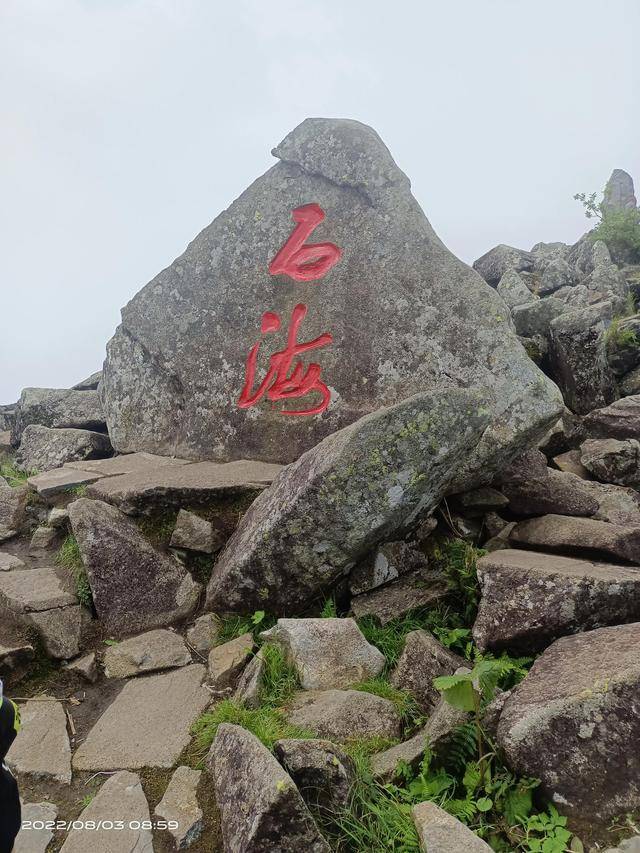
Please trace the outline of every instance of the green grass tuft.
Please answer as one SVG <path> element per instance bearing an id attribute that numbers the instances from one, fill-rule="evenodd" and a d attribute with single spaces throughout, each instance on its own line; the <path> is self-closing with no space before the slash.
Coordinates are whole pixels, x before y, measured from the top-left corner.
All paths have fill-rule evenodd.
<path id="1" fill-rule="evenodd" d="M 13 489 L 24 484 L 28 478 L 37 474 L 37 471 L 23 471 L 17 468 L 13 459 L 5 454 L 0 457 L 0 476 L 4 478 Z"/>
<path id="2" fill-rule="evenodd" d="M 351 689 L 369 693 L 391 701 L 394 705 L 405 726 L 412 726 L 419 725 L 422 720 L 423 716 L 415 699 L 407 692 L 394 687 L 383 677 L 376 677 L 355 685 Z"/>
<path id="3" fill-rule="evenodd" d="M 73 575 L 74 582 L 77 596 L 81 604 L 90 609 L 93 607 L 93 601 L 92 592 L 82 559 L 79 547 L 75 537 L 71 534 L 65 538 L 55 558 L 56 563 L 62 566 Z"/>
<path id="4" fill-rule="evenodd" d="M 260 695 L 260 706 L 268 708 L 276 708 L 285 704 L 300 687 L 297 673 L 294 666 L 287 662 L 285 654 L 279 645 L 272 644 L 266 644 L 262 646 L 261 652 L 264 662 L 264 667 Z"/>

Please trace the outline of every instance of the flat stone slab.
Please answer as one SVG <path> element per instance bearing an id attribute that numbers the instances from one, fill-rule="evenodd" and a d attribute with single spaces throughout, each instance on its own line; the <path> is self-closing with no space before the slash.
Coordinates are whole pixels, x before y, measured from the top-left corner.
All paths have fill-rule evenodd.
<path id="1" fill-rule="evenodd" d="M 51 567 L 32 569 L 22 569 L 0 573 L 0 607 L 4 606 L 15 613 L 39 612 L 56 608 L 77 604 L 76 595 L 71 591 L 69 580 L 64 578 L 61 570 Z"/>
<path id="2" fill-rule="evenodd" d="M 144 853 L 153 853 L 153 838 L 150 829 L 135 828 L 143 822 L 150 820 L 149 807 L 138 775 L 125 771 L 120 771 L 107 780 L 91 803 L 80 814 L 78 821 L 85 824 L 102 822 L 124 823 L 124 829 L 100 829 L 78 828 L 72 829 L 61 849 L 61 853 Z"/>
<path id="3" fill-rule="evenodd" d="M 51 780 L 63 784 L 70 784 L 72 779 L 71 760 L 71 752 L 67 730 L 67 719 L 62 703 L 55 701 L 31 700 L 20 706 L 22 726 L 7 756 L 7 763 L 12 771 L 18 774 L 35 779 Z"/>
<path id="4" fill-rule="evenodd" d="M 56 820 L 58 813 L 57 805 L 49 802 L 42 802 L 38 803 L 22 803 L 22 828 L 18 834 L 13 847 L 13 853 L 44 853 L 53 837 L 53 831 L 45 826 L 40 827 L 40 823 L 36 824 L 37 828 L 33 827 L 34 822 L 40 822 L 44 824 Z"/>
<path id="5" fill-rule="evenodd" d="M 564 550 L 604 554 L 634 563 L 640 563 L 640 526 L 612 524 L 590 518 L 582 518 L 552 514 L 519 522 L 511 532 L 510 542 L 551 551 Z"/>
<path id="6" fill-rule="evenodd" d="M 412 816 L 420 840 L 421 850 L 431 853 L 486 853 L 491 853 L 492 848 L 465 825 L 432 802 L 426 801 L 414 806 L 412 810 Z"/>
<path id="7" fill-rule="evenodd" d="M 84 470 L 75 469 L 68 467 L 64 467 L 46 472 L 29 478 L 27 482 L 42 497 L 46 498 L 72 489 L 79 486 L 85 486 L 100 479 L 100 475 Z"/>
<path id="8" fill-rule="evenodd" d="M 105 675 L 109 678 L 125 678 L 151 672 L 184 666 L 192 662 L 191 655 L 180 635 L 165 629 L 157 629 L 122 641 L 106 649 L 104 656 Z"/>
<path id="9" fill-rule="evenodd" d="M 5 553 L 0 553 L 0 571 L 7 571 L 24 567 L 24 562 L 19 558 L 13 555 Z"/>
<path id="10" fill-rule="evenodd" d="M 150 471 L 165 467 L 173 467 L 191 464 L 188 460 L 160 456 L 144 452 L 125 454 L 102 460 L 94 460 L 83 462 L 70 462 L 65 467 L 96 473 L 104 477 L 108 477 Z"/>
<path id="11" fill-rule="evenodd" d="M 310 691 L 296 695 L 287 714 L 289 722 L 298 727 L 312 731 L 318 736 L 342 743 L 352 738 L 386 737 L 397 738 L 400 734 L 400 719 L 393 703 L 376 695 L 354 690 L 328 690 L 324 691 Z"/>
<path id="12" fill-rule="evenodd" d="M 197 789 L 202 772 L 182 765 L 176 769 L 160 802 L 155 809 L 155 814 L 159 817 L 178 824 L 177 828 L 168 830 L 173 837 L 177 849 L 183 849 L 189 846 L 200 836 L 203 826 L 203 810 L 198 806 Z"/>
<path id="13" fill-rule="evenodd" d="M 130 681 L 103 714 L 75 753 L 73 760 L 74 769 L 92 771 L 149 767 L 164 768 L 173 766 L 183 750 L 190 742 L 190 728 L 211 700 L 211 694 L 201 685 L 206 672 L 203 665 L 191 665 L 165 674 L 149 676 Z"/>
<path id="14" fill-rule="evenodd" d="M 202 462 L 185 465 L 163 466 L 114 477 L 108 477 L 92 485 L 88 491 L 89 496 L 118 506 L 125 511 L 134 511 L 146 505 L 160 502 L 164 505 L 179 505 L 185 503 L 199 503 L 229 493 L 239 493 L 246 491 L 262 490 L 268 486 L 281 469 L 282 465 L 246 460 L 225 463 Z"/>

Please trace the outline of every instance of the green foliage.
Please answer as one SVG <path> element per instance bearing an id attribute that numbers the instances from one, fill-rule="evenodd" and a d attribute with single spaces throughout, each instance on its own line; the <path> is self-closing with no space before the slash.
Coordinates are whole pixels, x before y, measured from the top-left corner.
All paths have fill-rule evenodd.
<path id="1" fill-rule="evenodd" d="M 325 600 L 321 613 L 321 618 L 333 618 L 337 617 L 337 608 L 335 600 L 333 597 L 330 597 Z"/>
<path id="2" fill-rule="evenodd" d="M 605 333 L 605 340 L 608 345 L 619 347 L 639 347 L 640 341 L 636 333 L 632 328 L 620 326 L 625 317 L 623 316 L 616 316 L 611 321 Z M 632 310 L 635 314 L 635 303 Z"/>
<path id="3" fill-rule="evenodd" d="M 311 738 L 312 734 L 306 730 L 289 724 L 281 711 L 268 707 L 261 707 L 255 710 L 247 709 L 229 699 L 222 701 L 201 716 L 192 727 L 192 733 L 195 737 L 193 748 L 195 756 L 201 759 L 205 756 L 215 737 L 219 724 L 230 723 L 241 726 L 254 734 L 265 746 L 271 750 L 276 741 L 283 738 Z"/>
<path id="4" fill-rule="evenodd" d="M 509 658 L 492 659 L 487 657 L 477 661 L 470 672 L 438 677 L 433 681 L 434 685 L 448 703 L 457 709 L 469 712 L 479 711 L 482 701 L 491 701 L 499 682 L 509 673 L 513 671 L 514 665 Z"/>
<path id="5" fill-rule="evenodd" d="M 60 547 L 55 559 L 56 563 L 62 566 L 72 574 L 74 581 L 77 597 L 81 604 L 90 609 L 93 609 L 93 600 L 91 587 L 85 570 L 80 551 L 76 538 L 70 534 L 65 539 Z"/>
<path id="6" fill-rule="evenodd" d="M 0 476 L 4 478 L 13 489 L 24 484 L 28 478 L 37 474 L 37 471 L 23 471 L 17 468 L 12 458 L 3 454 L 0 458 Z"/>
<path id="7" fill-rule="evenodd" d="M 391 701 L 394 705 L 405 726 L 414 726 L 420 724 L 423 716 L 415 699 L 407 692 L 394 687 L 383 677 L 377 677 L 354 685 L 351 689 L 369 693 Z"/>
<path id="8" fill-rule="evenodd" d="M 177 515 L 177 511 L 173 510 L 165 510 L 165 511 L 147 516 L 143 516 L 137 519 L 137 525 L 141 532 L 151 543 L 155 547 L 162 550 L 166 549 L 169 545 L 176 523 Z"/>
<path id="9" fill-rule="evenodd" d="M 66 490 L 76 498 L 81 498 L 86 496 L 87 492 L 87 485 L 78 485 Z"/>
<path id="10" fill-rule="evenodd" d="M 452 538 L 443 541 L 433 554 L 433 558 L 436 565 L 443 573 L 447 580 L 453 601 L 465 625 L 472 624 L 476 617 L 480 594 L 477 576 L 477 559 L 485 554 L 484 550 L 476 548 L 470 543 L 462 539 Z"/>
<path id="11" fill-rule="evenodd" d="M 261 631 L 266 630 L 274 624 L 275 620 L 267 615 L 264 611 L 257 611 L 251 616 L 236 616 L 226 617 L 219 619 L 218 641 L 217 646 L 248 633 L 253 633 L 257 641 L 258 635 Z"/>
<path id="12" fill-rule="evenodd" d="M 264 662 L 260 693 L 260 705 L 269 708 L 276 708 L 285 704 L 299 688 L 299 680 L 296 670 L 286 659 L 285 654 L 279 645 L 268 643 L 262 646 L 261 652 Z"/>
<path id="13" fill-rule="evenodd" d="M 597 219 L 598 223 L 589 236 L 592 241 L 602 240 L 613 254 L 624 254 L 630 251 L 633 255 L 640 256 L 640 210 L 634 208 L 619 210 L 611 209 L 602 203 L 597 202 L 597 193 L 586 194 L 580 193 L 573 197 L 582 203 L 585 211 L 585 216 L 589 219 Z"/>

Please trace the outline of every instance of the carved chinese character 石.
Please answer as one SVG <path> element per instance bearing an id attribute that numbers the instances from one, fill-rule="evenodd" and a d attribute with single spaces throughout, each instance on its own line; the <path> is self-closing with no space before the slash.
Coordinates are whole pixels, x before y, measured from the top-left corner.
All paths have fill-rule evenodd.
<path id="1" fill-rule="evenodd" d="M 269 266 L 270 275 L 285 274 L 297 281 L 312 281 L 322 278 L 340 259 L 343 251 L 335 244 L 328 242 L 304 245 L 305 241 L 326 215 L 317 203 L 309 203 L 292 211 L 292 217 L 296 225 L 288 240 L 275 256 Z"/>

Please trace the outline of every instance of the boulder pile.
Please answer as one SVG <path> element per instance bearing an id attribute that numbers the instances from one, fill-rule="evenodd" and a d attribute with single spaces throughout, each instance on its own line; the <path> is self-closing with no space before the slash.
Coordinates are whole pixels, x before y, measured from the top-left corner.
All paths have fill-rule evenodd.
<path id="1" fill-rule="evenodd" d="M 632 850 L 640 805 L 640 319 L 640 257 L 587 234 L 574 245 L 538 243 L 529 252 L 501 244 L 467 267 L 439 241 L 386 147 L 372 129 L 353 121 L 307 119 L 273 150 L 278 161 L 131 301 L 108 348 L 104 369 L 71 389 L 24 389 L 16 405 L 0 407 L 0 665 L 7 694 L 19 695 L 24 725 L 7 759 L 19 780 L 30 821 L 78 820 L 71 828 L 21 832 L 21 849 L 115 851 L 106 821 L 127 820 L 116 849 L 232 851 L 367 850 Z M 616 169 L 605 190 L 603 211 L 636 211 L 633 181 Z"/>

